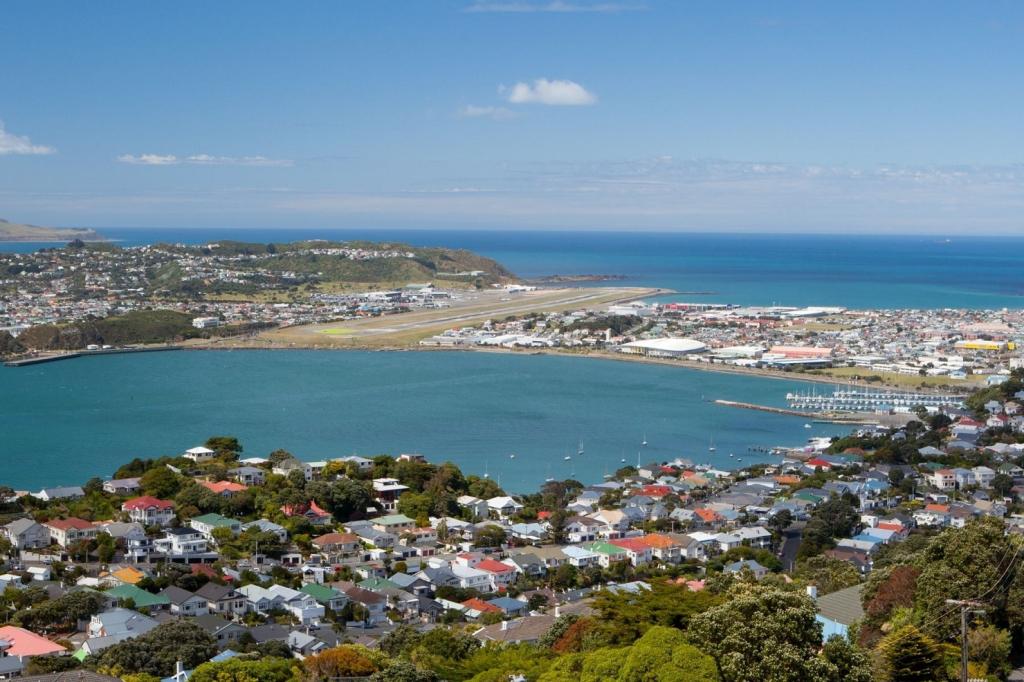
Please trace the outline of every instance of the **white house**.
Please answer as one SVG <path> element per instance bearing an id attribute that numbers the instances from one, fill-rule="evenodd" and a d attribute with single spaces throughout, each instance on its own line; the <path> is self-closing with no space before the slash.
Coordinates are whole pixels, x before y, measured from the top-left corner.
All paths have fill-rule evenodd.
<path id="1" fill-rule="evenodd" d="M 199 446 L 188 449 L 183 455 L 184 458 L 191 460 L 197 463 L 205 462 L 213 459 L 215 454 L 214 450 L 202 446 Z"/>
<path id="2" fill-rule="evenodd" d="M 501 518 L 508 518 L 522 511 L 524 506 L 511 497 L 507 496 L 498 496 L 487 500 L 488 509 L 496 513 Z"/>
<path id="3" fill-rule="evenodd" d="M 308 594 L 278 585 L 265 588 L 253 584 L 241 587 L 237 590 L 246 597 L 249 610 L 257 613 L 264 614 L 278 609 L 282 609 L 292 614 L 303 624 L 310 624 L 324 617 L 325 607 L 317 602 L 315 598 Z"/>
<path id="4" fill-rule="evenodd" d="M 132 521 L 140 523 L 146 526 L 166 526 L 173 523 L 175 514 L 173 502 L 163 500 L 150 496 L 144 496 L 131 499 L 123 503 L 121 507 L 122 511 L 127 513 Z"/>
<path id="5" fill-rule="evenodd" d="M 55 519 L 48 521 L 43 524 L 49 531 L 51 540 L 66 549 L 78 541 L 94 539 L 98 533 L 98 529 L 96 525 L 88 521 L 73 517 L 66 519 Z"/>

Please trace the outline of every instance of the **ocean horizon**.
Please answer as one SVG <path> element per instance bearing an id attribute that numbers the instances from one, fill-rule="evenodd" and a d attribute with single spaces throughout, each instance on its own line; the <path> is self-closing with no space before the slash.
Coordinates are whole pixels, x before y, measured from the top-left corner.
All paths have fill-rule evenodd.
<path id="1" fill-rule="evenodd" d="M 225 239 L 265 243 L 310 239 L 398 241 L 420 246 L 440 246 L 468 249 L 497 260 L 522 278 L 590 274 L 621 276 L 625 285 L 666 288 L 679 292 L 665 300 L 690 300 L 747 305 L 831 305 L 855 308 L 958 308 L 987 309 L 1018 308 L 1024 304 L 1024 237 L 1003 236 L 977 237 L 902 235 L 860 235 L 579 231 L 420 229 L 121 228 L 95 228 L 124 247 L 161 242 L 205 243 Z M 25 252 L 56 245 L 52 243 L 0 243 L 0 250 Z"/>

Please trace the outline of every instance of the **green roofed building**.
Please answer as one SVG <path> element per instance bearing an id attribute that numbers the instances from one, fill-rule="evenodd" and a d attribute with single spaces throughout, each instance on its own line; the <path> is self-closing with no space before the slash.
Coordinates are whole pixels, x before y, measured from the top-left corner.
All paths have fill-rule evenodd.
<path id="1" fill-rule="evenodd" d="M 599 555 L 598 563 L 603 567 L 607 567 L 616 562 L 628 560 L 628 554 L 626 550 L 622 548 L 603 541 L 596 541 L 580 546 L 586 550 L 595 553 Z"/>
<path id="2" fill-rule="evenodd" d="M 374 528 L 382 532 L 401 534 L 403 531 L 415 529 L 415 521 L 412 519 L 402 514 L 395 514 L 378 517 L 370 520 Z"/>
<path id="3" fill-rule="evenodd" d="M 344 608 L 348 601 L 348 597 L 342 592 L 333 588 L 323 585 L 314 583 L 310 583 L 303 586 L 300 591 L 312 597 L 320 604 L 326 608 L 337 612 Z"/>
<path id="4" fill-rule="evenodd" d="M 192 518 L 190 522 L 190 527 L 201 533 L 208 539 L 212 539 L 212 534 L 215 529 L 220 528 L 225 528 L 230 530 L 233 535 L 238 535 L 241 531 L 241 522 L 237 520 L 228 518 L 216 513 L 203 514 L 205 515 Z"/>
<path id="5" fill-rule="evenodd" d="M 165 596 L 151 593 L 134 585 L 129 584 L 125 584 L 109 589 L 103 593 L 108 597 L 114 599 L 121 605 L 126 599 L 131 599 L 136 608 L 145 609 L 160 608 L 169 606 L 170 602 L 169 598 Z"/>
<path id="6" fill-rule="evenodd" d="M 363 589 L 375 592 L 378 592 L 389 589 L 401 589 L 399 585 L 389 580 L 382 578 L 369 578 L 358 583 L 358 586 Z"/>

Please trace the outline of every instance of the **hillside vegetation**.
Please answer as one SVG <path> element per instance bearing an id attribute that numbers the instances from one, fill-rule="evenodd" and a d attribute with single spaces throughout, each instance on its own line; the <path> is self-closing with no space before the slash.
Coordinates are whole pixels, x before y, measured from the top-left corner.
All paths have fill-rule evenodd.
<path id="1" fill-rule="evenodd" d="M 84 348 L 91 344 L 123 345 L 145 343 L 157 343 L 196 336 L 198 332 L 191 324 L 192 316 L 172 310 L 144 310 L 101 319 L 83 320 L 67 324 L 34 326 L 22 333 L 16 340 L 23 346 L 36 350 L 72 350 Z"/>
<path id="2" fill-rule="evenodd" d="M 55 228 L 15 223 L 0 218 L 0 241 L 14 241 L 65 242 L 77 239 L 84 241 L 99 241 L 105 239 L 92 229 L 82 228 Z"/>

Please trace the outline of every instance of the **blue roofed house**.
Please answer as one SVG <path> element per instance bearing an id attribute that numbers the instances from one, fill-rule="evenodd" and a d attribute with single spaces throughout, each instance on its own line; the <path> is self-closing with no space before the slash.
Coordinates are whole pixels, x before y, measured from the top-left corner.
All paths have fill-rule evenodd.
<path id="1" fill-rule="evenodd" d="M 822 625 L 823 629 L 822 637 L 824 641 L 834 635 L 846 637 L 851 625 L 863 619 L 865 614 L 862 607 L 861 596 L 865 584 L 860 584 L 818 597 L 814 586 L 808 587 L 808 593 L 815 600 L 818 611 L 816 618 Z"/>

